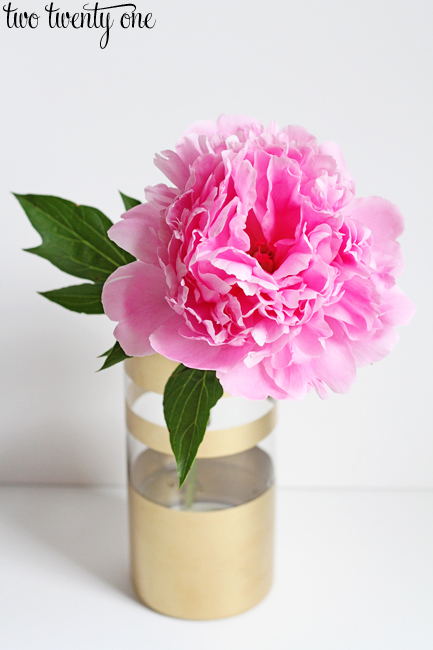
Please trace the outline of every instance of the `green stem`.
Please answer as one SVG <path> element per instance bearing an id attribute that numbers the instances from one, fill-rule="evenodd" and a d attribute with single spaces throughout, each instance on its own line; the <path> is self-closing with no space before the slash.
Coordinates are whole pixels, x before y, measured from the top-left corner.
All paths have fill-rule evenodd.
<path id="1" fill-rule="evenodd" d="M 185 501 L 185 509 L 190 509 L 194 502 L 196 494 L 197 482 L 197 461 L 194 461 L 190 471 L 186 482 Z"/>

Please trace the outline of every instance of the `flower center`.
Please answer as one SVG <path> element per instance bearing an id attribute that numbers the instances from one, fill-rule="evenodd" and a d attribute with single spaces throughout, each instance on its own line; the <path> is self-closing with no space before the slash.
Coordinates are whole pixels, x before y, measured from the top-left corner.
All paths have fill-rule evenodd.
<path id="1" fill-rule="evenodd" d="M 270 250 L 266 241 L 261 241 L 257 242 L 255 246 L 249 251 L 249 254 L 256 259 L 264 270 L 269 273 L 273 273 L 274 269 L 274 251 Z"/>

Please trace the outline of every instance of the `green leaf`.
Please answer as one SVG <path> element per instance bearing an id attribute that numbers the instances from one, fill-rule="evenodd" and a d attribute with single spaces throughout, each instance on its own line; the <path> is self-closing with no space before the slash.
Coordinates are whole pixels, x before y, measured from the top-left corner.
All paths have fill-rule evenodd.
<path id="1" fill-rule="evenodd" d="M 127 211 L 136 206 L 141 204 L 141 202 L 136 199 L 127 196 L 121 192 L 119 191 L 120 194 L 124 204 L 125 210 Z"/>
<path id="2" fill-rule="evenodd" d="M 118 341 L 117 340 L 113 347 L 109 350 L 100 355 L 100 357 L 106 357 L 104 363 L 98 371 L 105 369 L 125 360 L 126 359 L 131 357 L 124 352 Z"/>
<path id="3" fill-rule="evenodd" d="M 163 402 L 165 420 L 170 434 L 170 442 L 176 460 L 179 479 L 179 488 L 183 484 L 190 470 L 204 436 L 209 419 L 211 409 L 223 395 L 223 389 L 214 371 L 192 369 L 180 364 L 171 375 L 165 387 Z"/>
<path id="4" fill-rule="evenodd" d="M 90 280 L 96 283 L 103 283 L 109 275 L 119 267 L 134 261 L 134 257 L 122 249 L 108 238 L 107 231 L 113 224 L 101 211 L 88 206 L 79 206 L 69 201 L 57 197 L 37 195 L 15 195 L 32 224 L 41 236 L 42 245 L 26 250 L 48 260 L 60 269 L 74 276 Z"/>
<path id="5" fill-rule="evenodd" d="M 104 313 L 103 307 L 101 302 L 102 284 L 87 284 L 75 285 L 55 290 L 44 292 L 38 292 L 43 296 L 56 303 L 72 311 L 90 314 L 100 314 Z"/>

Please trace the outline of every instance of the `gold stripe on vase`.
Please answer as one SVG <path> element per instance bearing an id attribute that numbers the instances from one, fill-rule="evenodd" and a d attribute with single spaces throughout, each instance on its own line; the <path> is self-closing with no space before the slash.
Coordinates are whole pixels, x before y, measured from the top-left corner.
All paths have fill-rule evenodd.
<path id="1" fill-rule="evenodd" d="M 172 361 L 158 354 L 154 354 L 146 357 L 133 357 L 124 361 L 126 374 L 139 386 L 146 391 L 151 391 L 156 393 L 163 394 L 165 385 L 170 376 L 179 364 L 178 362 Z"/>
<path id="2" fill-rule="evenodd" d="M 151 391 L 163 395 L 166 382 L 179 364 L 179 363 L 168 359 L 156 353 L 152 355 L 143 357 L 134 357 L 125 360 L 125 370 L 130 379 L 145 391 Z M 224 393 L 223 397 L 228 397 L 228 393 Z"/>
<path id="3" fill-rule="evenodd" d="M 131 539 L 132 572 L 135 589 L 143 602 L 153 609 L 167 615 L 186 619 L 203 620 L 217 619 L 235 615 L 251 608 L 263 599 L 271 587 L 273 570 L 274 526 L 274 485 L 257 498 L 234 507 L 208 512 L 191 512 L 171 509 L 150 501 L 130 487 L 129 492 Z"/>

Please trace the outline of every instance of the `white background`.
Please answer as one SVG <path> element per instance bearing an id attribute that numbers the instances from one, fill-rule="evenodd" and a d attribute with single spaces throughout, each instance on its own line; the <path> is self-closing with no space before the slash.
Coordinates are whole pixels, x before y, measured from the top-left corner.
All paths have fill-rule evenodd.
<path id="1" fill-rule="evenodd" d="M 357 181 L 357 196 L 380 195 L 397 204 L 405 216 L 407 230 L 401 239 L 407 267 L 399 283 L 419 310 L 409 326 L 400 330 L 401 340 L 387 360 L 360 370 L 356 384 L 349 395 L 334 395 L 325 402 L 312 394 L 302 401 L 281 404 L 278 432 L 279 481 L 282 486 L 366 486 L 424 488 L 433 486 L 432 401 L 432 170 L 433 133 L 432 108 L 432 2 L 377 0 L 301 0 L 294 2 L 228 0 L 137 0 L 138 11 L 152 11 L 157 24 L 153 30 L 121 30 L 118 10 L 106 50 L 99 49 L 100 30 L 49 30 L 42 0 L 18 0 L 12 5 L 42 15 L 37 30 L 7 30 L 4 11 L 1 16 L 1 281 L 1 394 L 0 480 L 7 483 L 122 484 L 125 480 L 122 372 L 119 367 L 97 374 L 96 356 L 111 346 L 113 325 L 102 316 L 84 316 L 65 311 L 35 293 L 75 283 L 44 260 L 20 250 L 39 244 L 39 238 L 10 192 L 51 194 L 98 207 L 116 221 L 122 211 L 117 189 L 142 199 L 144 186 L 165 180 L 152 163 L 154 152 L 172 147 L 184 128 L 197 119 L 216 119 L 220 113 L 246 113 L 266 122 L 302 124 L 320 140 L 335 140 L 341 145 L 348 166 Z M 55 5 L 70 11 L 82 9 L 80 2 L 61 0 Z"/>

